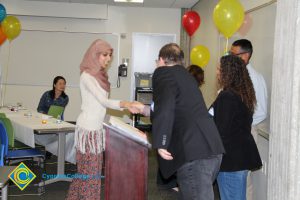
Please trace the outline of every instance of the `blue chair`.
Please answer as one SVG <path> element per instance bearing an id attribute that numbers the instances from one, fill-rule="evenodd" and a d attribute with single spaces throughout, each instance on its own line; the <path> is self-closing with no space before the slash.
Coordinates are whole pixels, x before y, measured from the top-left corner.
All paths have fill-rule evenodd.
<path id="1" fill-rule="evenodd" d="M 43 172 L 44 166 L 45 155 L 42 152 L 35 148 L 29 149 L 13 150 L 9 150 L 9 145 L 7 133 L 4 125 L 2 121 L 0 121 L 0 135 L 1 155 L 1 162 L 2 160 L 4 165 L 5 164 L 9 165 L 11 160 L 20 161 L 31 159 L 38 158 L 38 164 Z M 45 191 L 44 184 L 41 186 L 38 184 L 34 184 L 39 187 L 38 188 L 38 193 L 41 194 Z M 42 179 L 41 183 L 46 183 Z"/>
<path id="2" fill-rule="evenodd" d="M 6 132 L 8 136 L 9 148 L 10 148 L 14 149 L 15 145 L 14 131 L 13 128 L 12 124 L 9 118 L 3 117 L 0 114 L 0 120 L 3 124 L 5 126 Z"/>
<path id="3" fill-rule="evenodd" d="M 0 114 L 0 120 L 3 124 L 5 126 L 6 132 L 8 136 L 9 148 L 9 150 L 15 150 L 26 149 L 30 149 L 33 148 L 29 146 L 24 144 L 21 142 L 15 139 L 15 132 L 12 123 L 10 119 L 6 117 L 2 117 Z M 45 148 L 44 146 L 36 144 L 35 146 L 37 149 L 44 150 Z"/>
<path id="4" fill-rule="evenodd" d="M 0 167 L 3 166 L 4 166 L 4 145 L 1 144 L 0 147 Z"/>
<path id="5" fill-rule="evenodd" d="M 3 164 L 5 159 L 5 157 L 7 153 L 7 151 L 5 151 L 7 145 L 7 149 L 8 147 L 8 137 L 7 137 L 5 128 L 3 123 L 1 121 L 0 124 L 0 137 L 1 153 L 1 161 L 2 165 L 1 166 L 5 165 Z"/>
<path id="6" fill-rule="evenodd" d="M 8 163 L 12 160 L 24 160 L 28 159 L 39 158 L 39 163 L 42 168 L 44 167 L 44 161 L 45 157 L 43 153 L 40 151 L 34 148 L 30 149 L 12 150 L 9 150 L 8 147 L 9 145 L 7 133 L 4 125 L 3 122 L 0 121 L 0 136 L 1 144 L 3 147 L 3 156 L 4 164 L 10 164 Z"/>

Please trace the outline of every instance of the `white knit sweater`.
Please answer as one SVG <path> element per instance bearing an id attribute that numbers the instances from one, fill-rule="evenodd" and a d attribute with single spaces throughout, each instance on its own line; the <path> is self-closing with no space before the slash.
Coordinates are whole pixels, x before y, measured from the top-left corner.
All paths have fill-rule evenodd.
<path id="1" fill-rule="evenodd" d="M 81 112 L 77 119 L 77 128 L 75 132 L 75 144 L 77 148 L 82 152 L 80 153 L 85 153 L 86 149 L 86 145 L 88 145 L 91 153 L 101 153 L 104 148 L 104 139 L 102 131 L 103 127 L 103 122 L 106 112 L 106 108 L 116 109 L 121 110 L 119 100 L 112 100 L 108 98 L 108 93 L 102 88 L 94 77 L 87 73 L 83 72 L 80 77 L 80 87 L 82 103 L 81 108 Z"/>

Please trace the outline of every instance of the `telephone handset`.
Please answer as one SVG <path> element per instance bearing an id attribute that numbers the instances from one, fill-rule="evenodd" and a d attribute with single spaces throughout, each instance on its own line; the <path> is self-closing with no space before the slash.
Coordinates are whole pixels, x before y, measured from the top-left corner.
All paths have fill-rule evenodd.
<path id="1" fill-rule="evenodd" d="M 127 77 L 127 65 L 123 64 L 121 64 L 118 69 L 118 76 L 121 77 Z"/>

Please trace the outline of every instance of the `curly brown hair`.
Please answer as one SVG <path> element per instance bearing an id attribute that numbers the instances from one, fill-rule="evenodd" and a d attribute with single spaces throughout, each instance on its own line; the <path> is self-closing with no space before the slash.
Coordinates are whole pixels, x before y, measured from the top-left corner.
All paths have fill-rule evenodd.
<path id="1" fill-rule="evenodd" d="M 221 57 L 220 62 L 220 78 L 219 83 L 224 90 L 230 90 L 234 92 L 241 97 L 242 100 L 251 112 L 254 113 L 254 111 L 256 104 L 256 98 L 254 88 L 244 61 L 242 59 L 237 56 L 233 55 L 229 55 Z"/>

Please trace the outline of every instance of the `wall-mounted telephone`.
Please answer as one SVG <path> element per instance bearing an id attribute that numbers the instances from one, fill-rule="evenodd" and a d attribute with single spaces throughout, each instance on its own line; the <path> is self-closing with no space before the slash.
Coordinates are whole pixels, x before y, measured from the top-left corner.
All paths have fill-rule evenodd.
<path id="1" fill-rule="evenodd" d="M 128 58 L 123 58 L 122 60 L 122 64 L 119 65 L 118 70 L 118 77 L 117 84 L 117 88 L 120 88 L 120 77 L 127 77 L 127 72 L 129 60 Z"/>
<path id="2" fill-rule="evenodd" d="M 121 77 L 127 77 L 127 65 L 125 64 L 121 64 L 118 69 L 118 76 Z"/>

